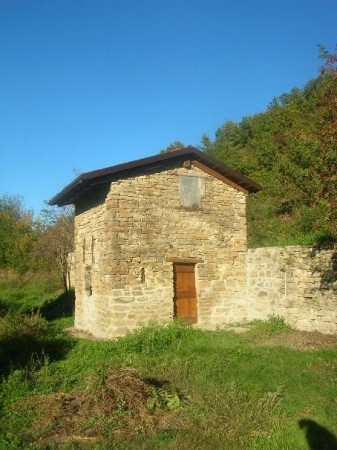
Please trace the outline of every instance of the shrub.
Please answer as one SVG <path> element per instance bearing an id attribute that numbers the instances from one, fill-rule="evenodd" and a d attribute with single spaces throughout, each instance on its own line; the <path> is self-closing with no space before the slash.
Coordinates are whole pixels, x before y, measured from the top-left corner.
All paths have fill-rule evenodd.
<path id="1" fill-rule="evenodd" d="M 52 359 L 57 359 L 63 355 L 69 348 L 71 344 L 70 338 L 58 334 L 46 321 L 40 314 L 32 314 L 28 315 L 23 315 L 13 314 L 0 318 L 0 358 L 1 362 L 0 375 L 4 375 L 8 374 L 9 370 L 27 366 L 30 362 L 35 367 L 43 364 L 45 357 L 49 357 Z"/>
<path id="2" fill-rule="evenodd" d="M 252 331 L 258 334 L 266 335 L 270 336 L 278 334 L 287 332 L 291 330 L 291 327 L 287 324 L 282 316 L 276 315 L 269 315 L 267 320 L 255 320 L 251 322 L 252 327 Z"/>

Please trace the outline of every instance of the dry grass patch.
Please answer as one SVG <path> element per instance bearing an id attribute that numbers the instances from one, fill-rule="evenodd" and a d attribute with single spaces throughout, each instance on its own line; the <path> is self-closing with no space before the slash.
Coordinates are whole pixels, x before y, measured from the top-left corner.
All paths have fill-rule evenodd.
<path id="1" fill-rule="evenodd" d="M 317 332 L 308 332 L 295 330 L 291 330 L 291 331 L 270 336 L 262 336 L 255 341 L 255 345 L 269 346 L 271 347 L 278 346 L 282 346 L 294 349 L 303 351 L 323 349 L 329 348 L 333 347 L 337 345 L 337 335 L 324 334 Z"/>
<path id="2" fill-rule="evenodd" d="M 102 379 L 98 386 L 81 392 L 40 395 L 34 396 L 15 404 L 14 408 L 22 413 L 23 409 L 33 412 L 35 419 L 25 439 L 36 441 L 42 447 L 75 441 L 88 442 L 98 442 L 103 438 L 134 435 L 167 428 L 175 415 L 171 409 L 170 404 L 163 399 L 162 403 L 155 401 L 156 397 L 170 396 L 166 388 L 159 388 L 160 382 L 152 380 L 143 380 L 135 370 L 129 369 L 121 369 L 114 372 L 108 372 Z M 177 408 L 179 405 L 179 394 L 173 393 L 171 399 L 175 395 L 178 399 Z"/>
<path id="3" fill-rule="evenodd" d="M 246 342 L 253 346 L 266 346 L 271 347 L 280 346 L 303 351 L 307 351 L 331 348 L 337 345 L 337 335 L 325 334 L 318 332 L 310 332 L 295 330 L 290 327 L 281 316 L 270 315 L 266 321 L 258 320 L 251 322 Z"/>

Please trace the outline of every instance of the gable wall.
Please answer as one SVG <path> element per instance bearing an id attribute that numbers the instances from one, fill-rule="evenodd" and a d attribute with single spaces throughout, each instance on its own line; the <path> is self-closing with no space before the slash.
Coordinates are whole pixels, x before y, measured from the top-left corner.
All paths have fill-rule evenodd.
<path id="1" fill-rule="evenodd" d="M 140 175 L 133 175 L 112 182 L 110 189 L 99 197 L 97 193 L 82 199 L 76 206 L 75 231 L 75 272 L 76 303 L 75 326 L 90 331 L 96 336 L 109 337 L 120 335 L 151 320 L 166 322 L 173 319 L 173 264 L 167 258 L 195 258 L 204 260 L 196 265 L 196 285 L 197 289 L 199 326 L 210 327 L 245 319 L 245 309 L 246 195 L 195 167 L 191 169 L 171 166 L 168 170 Z M 179 175 L 193 175 L 205 178 L 205 190 L 201 209 L 193 210 L 180 207 Z M 91 275 L 92 296 L 85 290 L 85 282 Z M 142 281 L 142 268 L 146 279 Z M 83 256 L 83 242 L 85 241 L 85 251 Z"/>

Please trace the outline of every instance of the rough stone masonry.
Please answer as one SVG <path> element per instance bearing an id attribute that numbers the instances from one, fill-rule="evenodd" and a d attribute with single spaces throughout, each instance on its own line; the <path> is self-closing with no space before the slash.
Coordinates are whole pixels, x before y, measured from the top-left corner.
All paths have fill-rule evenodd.
<path id="1" fill-rule="evenodd" d="M 337 333 L 337 247 L 333 246 L 329 248 L 320 248 L 300 246 L 290 246 L 286 247 L 276 247 L 249 249 L 246 256 L 247 264 L 246 268 L 247 300 L 247 320 L 260 319 L 265 319 L 270 315 L 279 315 L 295 328 L 307 331 L 319 331 L 323 333 Z"/>
<path id="2" fill-rule="evenodd" d="M 130 176 L 111 183 L 111 187 L 104 200 L 97 201 L 97 192 L 92 196 L 92 200 L 83 197 L 76 205 L 75 232 L 75 255 L 76 305 L 75 326 L 89 331 L 96 336 L 107 337 L 121 335 L 152 320 L 165 323 L 173 319 L 173 263 L 170 258 L 198 260 L 196 267 L 196 284 L 198 304 L 198 324 L 206 328 L 245 319 L 245 303 L 246 201 L 245 194 L 235 189 L 197 168 L 173 167 L 167 170 L 144 175 Z M 201 199 L 202 207 L 194 210 L 180 205 L 179 179 L 181 175 L 197 177 L 205 181 L 205 189 Z"/>
<path id="3" fill-rule="evenodd" d="M 75 326 L 99 337 L 108 338 L 122 335 L 151 321 L 166 323 L 172 321 L 174 314 L 174 263 L 180 261 L 189 262 L 194 265 L 197 309 L 197 326 L 208 329 L 264 318 L 271 314 L 280 315 L 296 328 L 331 333 L 337 332 L 336 301 L 336 249 L 321 250 L 299 247 L 247 249 L 246 210 L 246 199 L 248 192 L 257 192 L 260 187 L 252 181 L 216 162 L 190 146 L 169 155 L 159 156 L 85 174 L 52 199 L 51 204 L 75 204 L 75 233 L 74 274 L 76 295 Z"/>

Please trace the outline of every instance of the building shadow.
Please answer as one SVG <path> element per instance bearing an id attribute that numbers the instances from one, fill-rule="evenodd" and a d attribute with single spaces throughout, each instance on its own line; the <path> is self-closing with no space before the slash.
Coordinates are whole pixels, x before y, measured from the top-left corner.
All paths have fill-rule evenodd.
<path id="1" fill-rule="evenodd" d="M 337 440 L 336 436 L 327 429 L 316 422 L 310 419 L 301 419 L 298 423 L 300 428 L 304 430 L 306 439 L 310 450 L 337 450 Z"/>
<path id="2" fill-rule="evenodd" d="M 48 301 L 44 303 L 41 307 L 37 308 L 35 312 L 39 312 L 46 320 L 51 321 L 58 319 L 72 316 L 74 312 L 75 300 L 75 294 L 74 290 L 72 290 L 63 293 L 56 298 Z"/>
<path id="3" fill-rule="evenodd" d="M 20 316 L 16 315 L 8 316 L 2 325 L 2 331 L 0 335 L 0 377 L 9 375 L 13 370 L 22 369 L 26 370 L 34 369 L 38 369 L 44 365 L 46 361 L 53 362 L 64 358 L 74 345 L 74 341 L 66 334 L 60 334 L 58 330 L 54 330 L 53 327 L 48 326 L 40 315 Z"/>
<path id="4" fill-rule="evenodd" d="M 0 318 L 5 316 L 7 313 L 9 308 L 8 303 L 4 301 L 1 298 L 0 300 Z"/>
<path id="5" fill-rule="evenodd" d="M 40 307 L 32 308 L 24 313 L 20 314 L 16 312 L 10 313 L 8 303 L 5 303 L 0 300 L 0 312 L 3 316 L 3 320 L 0 331 L 0 376 L 8 376 L 10 372 L 17 369 L 38 368 L 42 366 L 46 360 L 51 362 L 63 359 L 74 345 L 74 341 L 68 335 L 60 333 L 59 329 L 47 324 L 43 319 L 45 319 L 50 322 L 54 320 L 73 316 L 75 297 L 74 291 L 70 291 L 66 293 L 63 293 L 57 297 L 46 302 Z"/>

